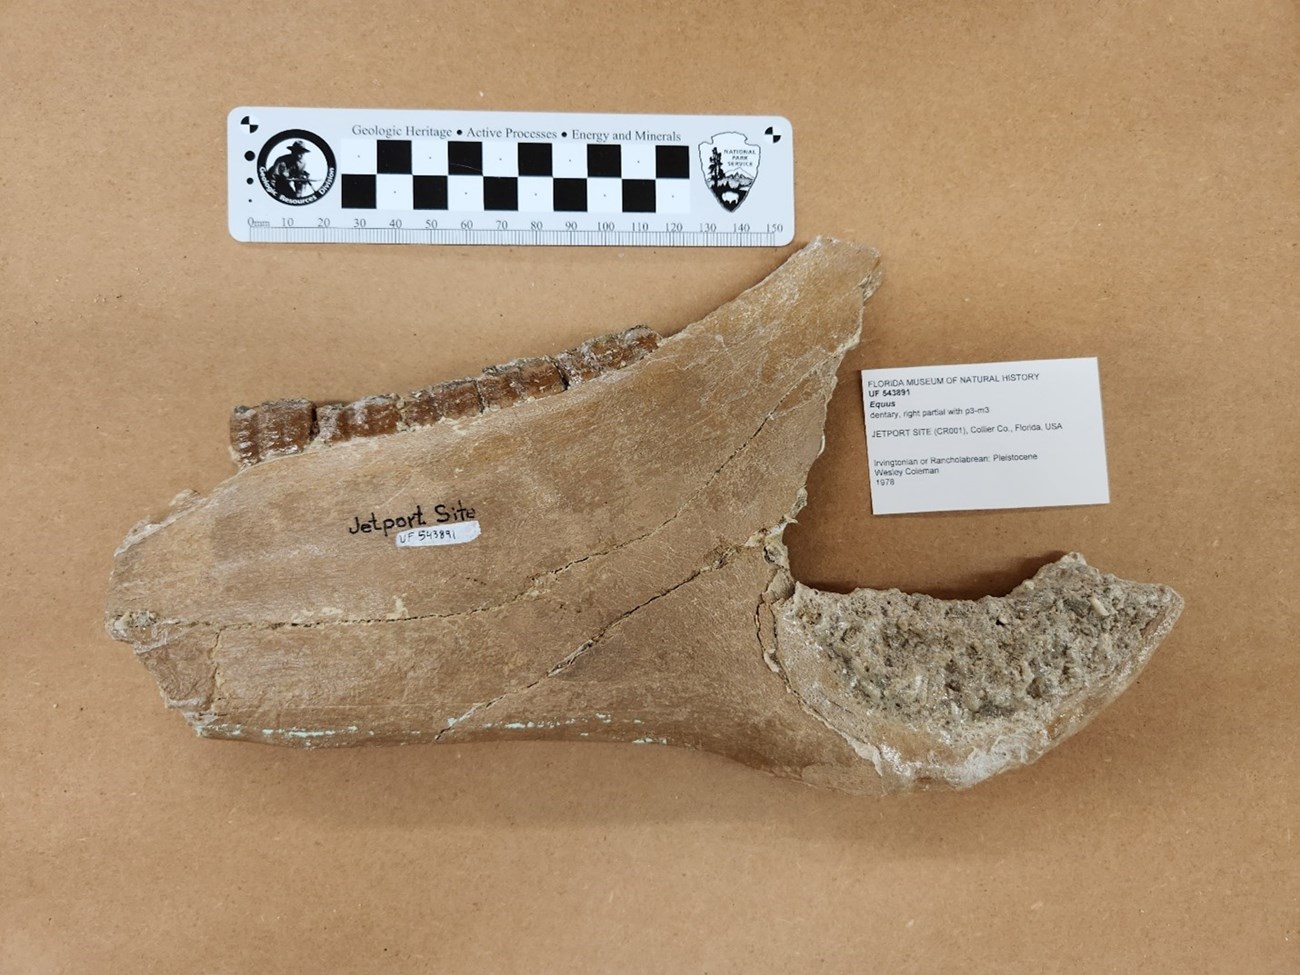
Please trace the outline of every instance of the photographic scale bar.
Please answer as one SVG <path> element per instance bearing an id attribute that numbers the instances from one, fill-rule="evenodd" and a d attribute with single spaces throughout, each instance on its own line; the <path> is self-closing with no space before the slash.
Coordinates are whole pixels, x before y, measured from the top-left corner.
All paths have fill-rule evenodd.
<path id="1" fill-rule="evenodd" d="M 777 116 L 701 116 L 239 107 L 228 115 L 228 226 L 238 241 L 264 243 L 488 244 L 526 246 L 779 247 L 794 238 L 792 130 L 788 121 Z"/>

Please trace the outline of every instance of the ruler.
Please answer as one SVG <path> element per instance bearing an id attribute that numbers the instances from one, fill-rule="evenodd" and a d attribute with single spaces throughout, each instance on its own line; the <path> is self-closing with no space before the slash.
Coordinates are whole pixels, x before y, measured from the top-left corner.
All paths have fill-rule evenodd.
<path id="1" fill-rule="evenodd" d="M 790 122 L 778 116 L 705 116 L 266 107 L 236 107 L 228 116 L 228 212 L 230 233 L 237 241 L 261 243 L 355 243 L 646 246 L 783 246 L 794 237 L 793 140 Z"/>

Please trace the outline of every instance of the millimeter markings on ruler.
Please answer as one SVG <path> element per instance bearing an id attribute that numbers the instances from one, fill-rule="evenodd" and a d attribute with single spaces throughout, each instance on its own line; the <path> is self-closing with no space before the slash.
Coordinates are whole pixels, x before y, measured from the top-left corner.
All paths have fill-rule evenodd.
<path id="1" fill-rule="evenodd" d="M 230 234 L 242 242 L 670 246 L 783 246 L 794 238 L 792 125 L 779 116 L 700 116 L 264 107 L 239 107 L 228 115 L 228 213 Z"/>

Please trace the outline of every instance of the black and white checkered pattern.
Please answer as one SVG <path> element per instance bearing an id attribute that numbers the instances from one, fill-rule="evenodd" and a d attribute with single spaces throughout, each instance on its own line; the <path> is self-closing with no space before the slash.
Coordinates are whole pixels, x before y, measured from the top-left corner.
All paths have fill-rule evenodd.
<path id="1" fill-rule="evenodd" d="M 357 139 L 344 144 L 339 162 L 342 208 L 360 210 L 419 210 L 461 212 L 504 211 L 529 213 L 689 213 L 690 146 L 677 144 L 619 143 L 409 140 Z"/>

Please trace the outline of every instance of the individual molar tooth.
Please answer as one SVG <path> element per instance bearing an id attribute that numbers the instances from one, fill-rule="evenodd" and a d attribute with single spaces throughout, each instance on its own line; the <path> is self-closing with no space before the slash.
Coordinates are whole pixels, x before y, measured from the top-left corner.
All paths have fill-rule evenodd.
<path id="1" fill-rule="evenodd" d="M 346 442 L 355 439 L 388 435 L 398 431 L 402 419 L 399 397 L 388 395 L 374 395 L 346 404 L 325 404 L 317 408 L 317 432 L 314 443 L 325 446 Z"/>
<path id="2" fill-rule="evenodd" d="M 258 463 L 268 458 L 298 453 L 305 449 L 311 441 L 315 418 L 315 407 L 312 402 L 302 399 L 286 399 L 262 403 L 256 407 L 235 407 L 230 418 L 230 433 L 232 456 L 241 467 Z"/>
<path id="3" fill-rule="evenodd" d="M 403 421 L 409 427 L 413 428 L 431 425 L 443 419 L 454 420 L 477 415 L 482 412 L 483 406 L 476 382 L 470 378 L 436 384 L 413 392 L 404 397 L 403 410 Z"/>
<path id="4" fill-rule="evenodd" d="M 555 362 L 545 356 L 518 360 L 498 366 L 489 367 L 477 381 L 478 391 L 485 411 L 492 411 L 513 406 L 519 403 L 563 392 L 567 386 Z"/>

